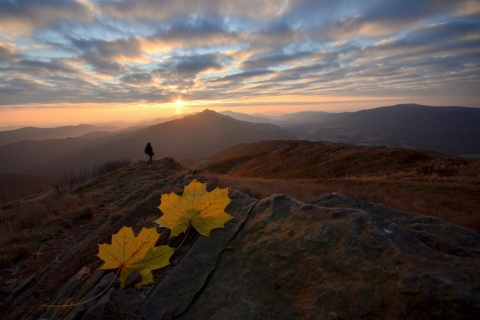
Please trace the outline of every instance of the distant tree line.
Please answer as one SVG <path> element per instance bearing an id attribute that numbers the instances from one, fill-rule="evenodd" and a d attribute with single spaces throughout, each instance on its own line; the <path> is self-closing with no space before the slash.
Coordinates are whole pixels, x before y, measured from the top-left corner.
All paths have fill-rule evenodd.
<path id="1" fill-rule="evenodd" d="M 89 170 L 85 169 L 78 170 L 76 171 L 72 169 L 67 169 L 63 172 L 62 176 L 55 181 L 54 187 L 57 192 L 61 192 L 76 185 L 83 183 L 106 174 L 117 170 L 124 167 L 129 166 L 132 162 L 132 160 L 128 158 L 124 158 L 120 160 L 109 160 L 101 164 L 97 164 Z"/>

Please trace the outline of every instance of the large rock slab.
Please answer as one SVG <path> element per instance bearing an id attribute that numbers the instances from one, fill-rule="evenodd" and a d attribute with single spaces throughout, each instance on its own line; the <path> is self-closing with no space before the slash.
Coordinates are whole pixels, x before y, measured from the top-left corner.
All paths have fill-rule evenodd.
<path id="1" fill-rule="evenodd" d="M 225 211 L 233 215 L 234 219 L 229 221 L 223 229 L 218 229 L 212 230 L 209 237 L 200 237 L 181 260 L 166 277 L 155 289 L 150 295 L 145 305 L 142 316 L 146 319 L 170 319 L 182 315 L 190 306 L 196 297 L 200 295 L 217 267 L 218 262 L 230 242 L 242 228 L 253 206 L 257 200 L 235 190 L 231 196 L 232 200 Z"/>
<path id="2" fill-rule="evenodd" d="M 314 199 L 308 204 L 276 194 L 258 202 L 241 230 L 223 252 L 203 289 L 189 307 L 177 315 L 182 319 L 378 319 L 393 318 L 420 319 L 430 318 L 475 319 L 480 313 L 480 234 L 473 230 L 462 228 L 438 219 L 393 210 L 385 206 L 364 202 L 337 194 L 330 194 Z M 177 296 L 174 289 L 169 294 Z M 190 264 L 197 265 L 193 259 Z"/>

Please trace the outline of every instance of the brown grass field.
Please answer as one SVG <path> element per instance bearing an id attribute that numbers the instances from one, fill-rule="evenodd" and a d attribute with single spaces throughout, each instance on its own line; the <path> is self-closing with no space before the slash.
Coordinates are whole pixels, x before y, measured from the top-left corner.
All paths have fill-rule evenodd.
<path id="1" fill-rule="evenodd" d="M 396 209 L 433 216 L 467 227 L 480 230 L 480 160 L 446 155 L 430 151 L 352 145 L 324 142 L 294 141 L 261 141 L 263 142 L 236 145 L 221 152 L 202 164 L 201 168 L 205 168 L 220 185 L 227 186 L 237 185 L 251 189 L 263 196 L 275 193 L 282 193 L 301 200 L 306 200 L 321 194 L 335 192 L 368 201 L 384 204 Z"/>
<path id="2" fill-rule="evenodd" d="M 262 197 L 274 194 L 284 194 L 300 200 L 305 201 L 321 194 L 336 192 L 359 199 L 386 205 L 399 210 L 434 216 L 459 225 L 480 231 L 480 183 L 458 181 L 400 180 L 357 178 L 345 179 L 272 179 L 245 177 L 234 177 L 226 175 L 210 174 L 210 179 L 217 182 L 221 187 L 238 186 L 252 190 Z"/>

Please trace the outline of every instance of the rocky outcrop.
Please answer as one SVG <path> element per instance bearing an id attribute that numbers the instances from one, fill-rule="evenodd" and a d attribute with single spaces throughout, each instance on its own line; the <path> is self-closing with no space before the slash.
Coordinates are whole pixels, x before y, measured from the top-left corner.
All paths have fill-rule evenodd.
<path id="1" fill-rule="evenodd" d="M 243 228 L 227 246 L 201 292 L 186 311 L 169 307 L 173 312 L 161 315 L 166 319 L 173 317 L 185 319 L 305 319 L 463 318 L 476 318 L 480 312 L 480 235 L 475 231 L 455 226 L 434 218 L 396 211 L 384 206 L 360 201 L 337 194 L 328 194 L 304 203 L 277 194 L 256 203 Z M 159 308 L 165 310 L 155 293 L 150 296 L 143 315 L 145 319 L 157 318 Z M 162 289 L 174 295 L 183 285 L 178 283 L 171 287 Z M 195 261 L 182 260 L 186 265 Z"/>
<path id="2" fill-rule="evenodd" d="M 259 200 L 240 189 L 230 189 L 231 202 L 226 211 L 235 216 L 223 229 L 213 230 L 209 238 L 199 237 L 182 253 L 172 258 L 172 265 L 154 274 L 156 283 L 138 288 L 132 287 L 120 290 L 115 283 L 102 298 L 68 312 L 41 311 L 34 314 L 35 318 L 62 319 L 250 319 L 383 319 L 387 318 L 420 319 L 430 318 L 475 319 L 480 313 L 480 234 L 473 230 L 460 227 L 435 218 L 394 210 L 386 206 L 362 201 L 334 193 L 323 195 L 304 203 L 278 194 Z M 53 299 L 67 302 L 69 297 L 89 297 L 102 290 L 111 280 L 112 274 L 92 270 L 80 272 L 61 287 Z M 28 284 L 20 291 L 29 293 Z M 16 318 L 29 319 L 33 317 L 24 315 Z M 177 177 L 179 182 L 189 178 Z"/>

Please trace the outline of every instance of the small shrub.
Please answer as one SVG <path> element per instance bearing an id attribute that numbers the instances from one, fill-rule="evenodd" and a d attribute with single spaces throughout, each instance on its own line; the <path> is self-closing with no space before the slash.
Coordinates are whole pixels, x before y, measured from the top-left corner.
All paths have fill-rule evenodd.
<path id="1" fill-rule="evenodd" d="M 106 161 L 105 163 L 95 166 L 91 171 L 91 177 L 93 178 L 98 177 L 117 170 L 130 165 L 132 163 L 131 159 L 125 158 L 118 160 Z"/>

